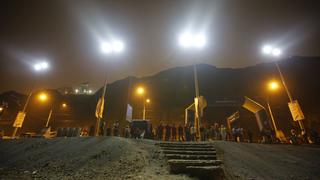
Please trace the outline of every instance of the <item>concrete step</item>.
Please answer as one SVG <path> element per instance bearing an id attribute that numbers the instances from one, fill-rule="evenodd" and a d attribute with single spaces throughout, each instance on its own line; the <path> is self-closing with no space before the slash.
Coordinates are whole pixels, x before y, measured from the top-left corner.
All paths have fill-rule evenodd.
<path id="1" fill-rule="evenodd" d="M 163 150 L 161 151 L 165 154 L 174 154 L 189 155 L 216 155 L 216 151 L 196 151 L 180 150 Z"/>
<path id="2" fill-rule="evenodd" d="M 221 167 L 222 166 L 188 166 L 185 168 L 185 172 L 182 171 L 181 173 L 185 173 L 191 175 L 191 176 L 195 176 L 201 179 L 219 179 L 220 180 L 224 179 L 224 175 L 223 170 Z"/>
<path id="3" fill-rule="evenodd" d="M 171 143 L 165 142 L 163 143 L 156 143 L 156 145 L 163 146 L 193 146 L 206 147 L 210 147 L 214 146 L 212 144 L 204 143 Z"/>
<path id="4" fill-rule="evenodd" d="M 220 160 L 193 160 L 177 159 L 170 159 L 169 158 L 168 163 L 172 165 L 174 164 L 174 165 L 176 164 L 180 164 L 188 166 L 197 166 L 214 165 L 218 165 L 222 164 L 222 161 Z"/>
<path id="5" fill-rule="evenodd" d="M 176 173 L 186 172 L 187 167 L 200 166 L 217 166 L 221 164 L 222 162 L 219 160 L 194 160 L 176 159 L 170 159 L 169 158 L 168 163 L 170 166 L 171 172 Z"/>
<path id="6" fill-rule="evenodd" d="M 215 148 L 211 147 L 199 147 L 201 148 L 197 147 L 160 147 L 164 150 L 169 150 L 184 151 L 215 151 Z"/>
<path id="7" fill-rule="evenodd" d="M 182 159 L 191 160 L 189 159 L 197 160 L 195 159 L 202 160 L 216 160 L 217 158 L 217 156 L 215 155 L 188 155 L 184 154 L 186 155 L 178 154 L 166 154 L 165 157 L 167 157 L 169 159 Z"/>

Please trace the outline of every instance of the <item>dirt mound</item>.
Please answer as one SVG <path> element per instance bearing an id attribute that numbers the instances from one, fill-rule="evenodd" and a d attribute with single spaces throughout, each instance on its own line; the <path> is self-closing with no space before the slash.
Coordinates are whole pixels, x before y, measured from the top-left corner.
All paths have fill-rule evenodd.
<path id="1" fill-rule="evenodd" d="M 0 141 L 0 178 L 7 179 L 101 179 L 191 179 L 183 175 L 170 175 L 167 165 L 162 156 L 154 145 L 153 141 L 128 139 L 115 137 L 86 137 L 84 138 L 56 138 L 51 140 L 41 139 L 25 139 L 5 141 Z"/>

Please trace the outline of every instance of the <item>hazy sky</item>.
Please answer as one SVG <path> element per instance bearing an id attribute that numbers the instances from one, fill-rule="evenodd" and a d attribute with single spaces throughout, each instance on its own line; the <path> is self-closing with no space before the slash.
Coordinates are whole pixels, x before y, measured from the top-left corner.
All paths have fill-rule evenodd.
<path id="1" fill-rule="evenodd" d="M 269 60 L 260 54 L 260 47 L 266 43 L 274 44 L 282 48 L 286 56 L 298 55 L 307 56 L 320 56 L 320 3 L 316 0 L 312 1 L 304 0 L 219 0 L 215 1 L 185 0 L 178 1 L 172 0 L 148 0 L 80 1 L 54 1 L 32 0 L 24 1 L 2 0 L 0 6 L 0 92 L 8 90 L 16 90 L 20 92 L 28 92 L 33 81 L 37 78 L 37 88 L 58 88 L 64 86 L 72 87 L 86 81 L 90 81 L 95 90 L 102 85 L 106 71 L 111 81 L 121 79 L 130 75 L 137 76 L 151 75 L 171 67 L 189 65 L 195 62 L 200 63 L 206 63 L 219 67 L 245 67 Z M 187 31 L 206 34 L 207 38 L 207 46 L 201 50 L 186 50 L 179 47 L 177 40 L 179 34 Z M 124 53 L 112 56 L 103 54 L 100 49 L 100 41 L 120 38 L 125 44 L 125 49 Z M 47 59 L 50 64 L 50 71 L 43 73 L 35 73 L 32 68 L 32 63 L 40 59 Z"/>

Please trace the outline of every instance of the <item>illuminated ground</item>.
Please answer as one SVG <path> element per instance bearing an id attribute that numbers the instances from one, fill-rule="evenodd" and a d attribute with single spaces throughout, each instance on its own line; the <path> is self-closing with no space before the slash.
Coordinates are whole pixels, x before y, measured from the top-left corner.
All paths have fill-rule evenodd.
<path id="1" fill-rule="evenodd" d="M 191 179 L 184 175 L 170 175 L 166 163 L 156 150 L 153 142 L 145 140 L 143 142 L 135 140 L 113 137 L 102 137 L 98 138 L 90 137 L 85 138 L 58 138 L 50 140 L 40 139 L 28 139 L 11 141 L 0 141 L 0 179 L 93 179 Z"/>
<path id="2" fill-rule="evenodd" d="M 282 145 L 254 144 L 229 142 L 219 141 L 214 143 L 220 160 L 221 159 L 224 163 L 226 179 L 268 179 L 272 180 L 287 179 L 320 179 L 320 146 L 304 145 L 305 146 Z"/>
<path id="3" fill-rule="evenodd" d="M 11 140 L 0 141 L 0 179 L 79 179 L 188 179 L 192 179 L 184 175 L 170 175 L 166 162 L 158 152 L 157 146 L 154 146 L 154 142 L 149 140 L 138 141 L 136 140 L 113 137 L 102 137 L 98 138 L 90 137 L 85 138 L 58 138 L 50 140 L 40 139 L 25 139 L 10 141 Z M 218 158 L 223 160 L 226 177 L 226 179 L 320 179 L 320 146 L 314 146 L 271 145 L 226 142 L 218 141 L 213 143 L 217 150 Z"/>

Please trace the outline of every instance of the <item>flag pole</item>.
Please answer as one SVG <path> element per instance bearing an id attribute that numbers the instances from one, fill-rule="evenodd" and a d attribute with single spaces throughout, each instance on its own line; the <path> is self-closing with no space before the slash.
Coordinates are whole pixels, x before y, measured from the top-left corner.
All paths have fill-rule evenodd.
<path id="1" fill-rule="evenodd" d="M 107 83 L 107 77 L 106 75 L 104 86 L 103 91 L 100 98 L 99 98 L 96 109 L 96 113 L 95 113 L 97 118 L 95 128 L 95 134 L 93 135 L 98 136 L 99 136 L 100 123 L 103 116 L 104 104 L 104 99 L 106 91 Z"/>

